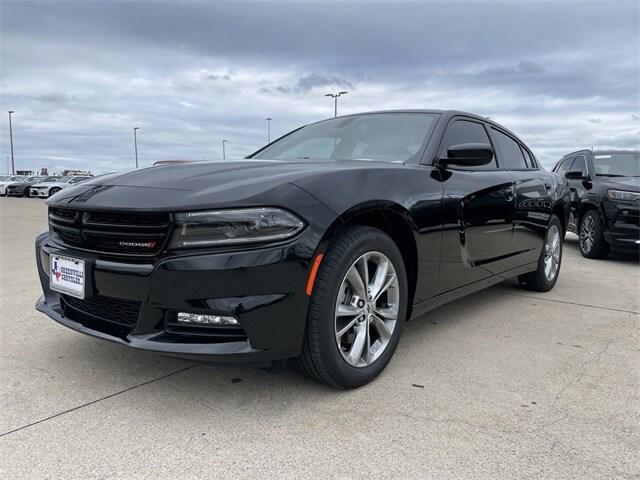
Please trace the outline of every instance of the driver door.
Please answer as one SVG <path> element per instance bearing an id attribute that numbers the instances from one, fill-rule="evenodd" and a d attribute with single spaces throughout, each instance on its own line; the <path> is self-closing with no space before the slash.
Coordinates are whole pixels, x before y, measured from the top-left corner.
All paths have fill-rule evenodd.
<path id="1" fill-rule="evenodd" d="M 514 178 L 508 171 L 498 170 L 495 155 L 490 164 L 474 167 L 449 166 L 441 171 L 444 193 L 443 204 L 444 222 L 442 256 L 438 285 L 438 294 L 488 278 L 509 268 L 510 264 L 509 254 L 511 245 L 515 207 Z M 464 117 L 458 117 L 451 120 L 443 137 L 439 151 L 440 157 L 446 157 L 449 146 L 468 143 L 482 143 L 492 145 L 484 123 Z"/>

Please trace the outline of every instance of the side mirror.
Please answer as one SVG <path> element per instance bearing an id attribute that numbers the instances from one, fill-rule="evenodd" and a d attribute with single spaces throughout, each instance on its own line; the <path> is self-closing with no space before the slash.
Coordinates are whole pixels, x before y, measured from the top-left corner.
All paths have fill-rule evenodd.
<path id="1" fill-rule="evenodd" d="M 570 180 L 585 180 L 587 179 L 586 175 L 584 175 L 582 171 L 569 171 L 565 172 L 565 178 L 569 179 Z"/>
<path id="2" fill-rule="evenodd" d="M 492 147 L 490 145 L 481 143 L 467 143 L 450 146 L 447 151 L 447 158 L 441 158 L 438 162 L 442 165 L 477 166 L 486 165 L 492 161 L 494 154 Z"/>

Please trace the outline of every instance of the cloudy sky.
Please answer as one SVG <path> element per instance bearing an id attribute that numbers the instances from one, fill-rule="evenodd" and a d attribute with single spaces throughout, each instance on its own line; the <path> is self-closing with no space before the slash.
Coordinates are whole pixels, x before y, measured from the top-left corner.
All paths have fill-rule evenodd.
<path id="1" fill-rule="evenodd" d="M 639 148 L 640 134 L 640 8 L 637 1 L 571 2 L 554 1 L 444 2 L 244 2 L 135 2 L 49 1 L 37 3 L 0 0 L 1 52 L 0 105 L 3 111 L 14 110 L 14 143 L 17 168 L 86 168 L 96 173 L 127 169 L 134 165 L 132 127 L 139 127 L 139 150 L 141 166 L 163 159 L 215 159 L 221 157 L 221 139 L 228 139 L 228 156 L 242 157 L 266 142 L 266 117 L 272 117 L 272 136 L 283 134 L 299 125 L 334 115 L 332 101 L 322 95 L 340 89 L 350 93 L 340 99 L 340 113 L 397 108 L 454 108 L 486 115 L 517 132 L 547 166 L 572 149 L 591 147 Z M 0 171 L 5 173 L 10 155 L 7 113 L 2 126 Z"/>

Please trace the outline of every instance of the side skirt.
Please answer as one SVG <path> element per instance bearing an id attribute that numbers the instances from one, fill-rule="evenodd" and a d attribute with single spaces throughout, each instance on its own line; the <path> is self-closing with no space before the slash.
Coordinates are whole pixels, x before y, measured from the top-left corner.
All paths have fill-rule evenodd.
<path id="1" fill-rule="evenodd" d="M 538 262 L 534 262 L 503 272 L 502 273 L 444 293 L 427 300 L 414 305 L 410 319 L 412 320 L 417 318 L 436 308 L 453 301 L 502 282 L 510 278 L 534 271 L 538 268 Z"/>

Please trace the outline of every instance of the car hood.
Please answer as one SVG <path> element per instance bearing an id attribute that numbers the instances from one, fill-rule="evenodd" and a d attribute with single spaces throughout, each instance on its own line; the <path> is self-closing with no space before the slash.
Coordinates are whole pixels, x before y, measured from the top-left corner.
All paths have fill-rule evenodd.
<path id="1" fill-rule="evenodd" d="M 608 189 L 617 189 L 635 192 L 640 192 L 640 177 L 597 177 L 601 180 L 601 185 Z"/>
<path id="2" fill-rule="evenodd" d="M 351 161 L 279 161 L 246 159 L 232 162 L 200 162 L 188 164 L 157 166 L 125 173 L 104 176 L 86 181 L 80 185 L 66 189 L 55 196 L 51 204 L 73 204 L 80 208 L 120 208 L 146 210 L 175 210 L 185 208 L 207 208 L 213 206 L 221 208 L 249 205 L 276 205 L 286 203 L 287 191 L 295 187 L 297 182 L 310 177 L 316 177 L 331 172 L 393 168 L 398 168 L 397 164 L 385 162 Z"/>

